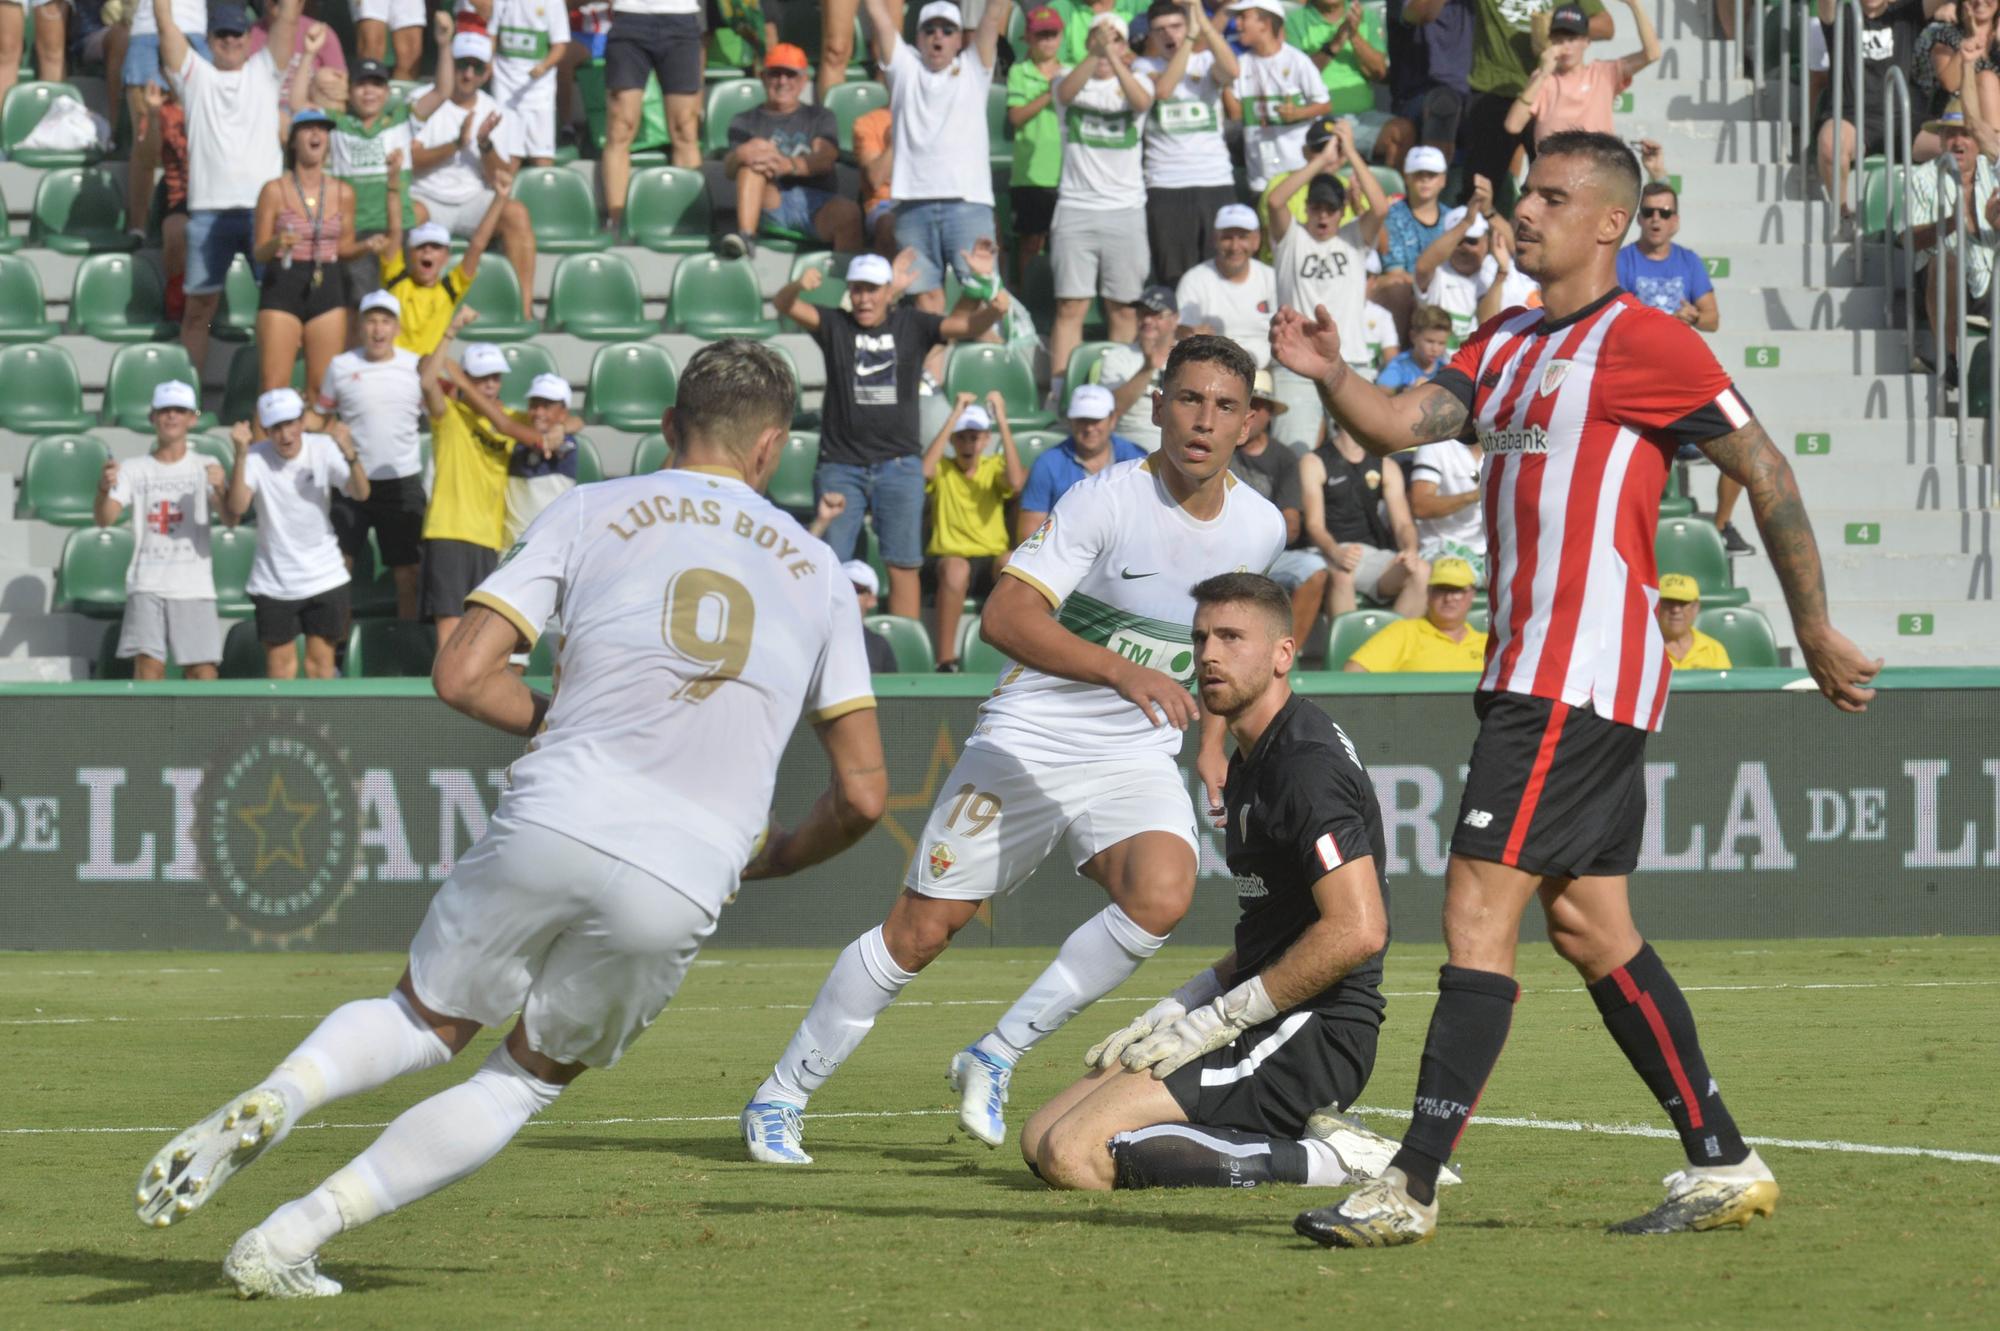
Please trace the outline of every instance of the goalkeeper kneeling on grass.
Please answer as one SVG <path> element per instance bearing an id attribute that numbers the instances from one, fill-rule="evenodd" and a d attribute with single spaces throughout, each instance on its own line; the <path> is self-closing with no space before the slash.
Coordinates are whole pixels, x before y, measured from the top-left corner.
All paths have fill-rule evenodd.
<path id="1" fill-rule="evenodd" d="M 1233 951 L 1086 1054 L 1089 1073 L 1033 1115 L 1020 1138 L 1029 1167 L 1053 1187 L 1078 1189 L 1303 1184 L 1331 1186 L 1376 1176 L 1397 1147 L 1340 1112 L 1354 1103 L 1371 1074 L 1384 1007 L 1380 983 L 1388 933 L 1383 830 L 1373 786 L 1349 738 L 1316 704 L 1292 694 L 1287 674 L 1296 660 L 1289 595 L 1262 575 L 1238 573 L 1210 578 L 1197 586 L 1193 640 L 1200 697 L 1208 711 L 1226 720 L 1236 746 L 1223 795 L 1228 864 L 1236 877 L 1241 911 Z"/>

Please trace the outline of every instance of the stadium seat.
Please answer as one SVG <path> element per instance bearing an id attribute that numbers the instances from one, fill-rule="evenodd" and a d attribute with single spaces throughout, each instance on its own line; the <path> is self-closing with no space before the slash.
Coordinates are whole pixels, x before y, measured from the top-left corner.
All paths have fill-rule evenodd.
<path id="1" fill-rule="evenodd" d="M 61 346 L 37 344 L 12 346 L 0 351 L 0 383 L 6 386 L 0 393 L 0 428 L 23 434 L 52 434 L 86 430 L 98 422 L 83 407 L 81 383 L 75 363 Z"/>
<path id="2" fill-rule="evenodd" d="M 94 677 L 100 680 L 133 680 L 135 671 L 135 657 L 119 658 L 117 651 L 122 635 L 123 615 L 118 619 L 106 624 L 101 636 Z M 183 679 L 183 672 L 179 663 L 169 657 L 164 674 L 167 680 Z"/>
<path id="3" fill-rule="evenodd" d="M 1656 540 L 1656 555 L 1659 573 L 1679 572 L 1693 577 L 1699 586 L 1704 606 L 1740 607 L 1749 600 L 1748 590 L 1733 586 L 1729 560 L 1722 536 L 1711 522 L 1698 518 L 1678 518 L 1661 521 Z"/>
<path id="4" fill-rule="evenodd" d="M 112 455 L 106 444 L 89 435 L 62 435 L 36 438 L 29 448 L 25 462 L 22 488 L 17 503 L 17 515 L 69 527 L 94 525 L 93 508 L 103 468 Z"/>
<path id="5" fill-rule="evenodd" d="M 482 258 L 465 300 L 466 305 L 478 312 L 479 317 L 465 333 L 470 340 L 500 343 L 521 341 L 540 331 L 538 323 L 522 317 L 522 290 L 518 276 L 505 256 L 489 253 Z"/>
<path id="6" fill-rule="evenodd" d="M 1066 369 L 1065 384 L 1071 386 L 1098 382 L 1099 364 L 1105 354 L 1122 344 L 1105 341 L 1081 342 L 1070 355 Z"/>
<path id="7" fill-rule="evenodd" d="M 36 191 L 30 223 L 29 244 L 73 255 L 106 252 L 128 252 L 138 249 L 141 238 L 127 234 L 123 182 L 109 170 L 95 167 L 72 167 L 45 172 Z"/>
<path id="8" fill-rule="evenodd" d="M 220 417 L 224 424 L 253 419 L 259 388 L 261 371 L 255 342 L 250 342 L 239 347 L 230 364 L 226 379 Z M 303 394 L 305 387 L 305 365 L 301 360 L 294 363 L 291 387 Z"/>
<path id="9" fill-rule="evenodd" d="M 777 321 L 763 315 L 764 303 L 755 267 L 748 258 L 726 259 L 710 255 L 684 257 L 673 273 L 667 315 L 667 330 L 711 339 L 737 336 L 764 339 L 777 333 Z"/>
<path id="10" fill-rule="evenodd" d="M 864 617 L 864 626 L 878 632 L 889 641 L 896 660 L 898 673 L 930 673 L 935 671 L 936 661 L 928 631 L 921 620 L 886 614 L 873 614 Z"/>
<path id="11" fill-rule="evenodd" d="M 520 410 L 526 408 L 528 387 L 538 374 L 559 374 L 554 357 L 548 350 L 536 343 L 512 343 L 500 348 L 510 368 L 501 385 L 500 396 L 502 403 L 510 409 Z"/>
<path id="12" fill-rule="evenodd" d="M 1032 470 L 1036 459 L 1049 449 L 1059 445 L 1068 435 L 1060 430 L 1042 430 L 1022 431 L 1016 430 L 1015 435 L 1016 449 L 1024 468 Z"/>
<path id="13" fill-rule="evenodd" d="M 782 344 L 774 341 L 766 345 L 784 363 L 794 385 L 792 426 L 798 429 L 816 429 L 820 423 L 819 413 L 804 411 L 803 400 L 802 371 L 792 353 Z"/>
<path id="14" fill-rule="evenodd" d="M 799 281 L 807 270 L 817 268 L 825 275 L 821 285 L 813 291 L 802 293 L 802 299 L 821 309 L 836 309 L 841 306 L 846 290 L 844 274 L 853 255 L 824 249 L 798 253 L 791 264 L 788 281 Z M 781 327 L 787 330 L 799 329 L 799 325 L 791 319 L 781 317 Z"/>
<path id="15" fill-rule="evenodd" d="M 51 168 L 85 166 L 99 161 L 106 153 L 101 147 L 78 150 L 31 149 L 19 146 L 38 125 L 54 101 L 65 98 L 82 102 L 86 100 L 78 88 L 68 83 L 23 81 L 12 86 L 0 108 L 0 144 L 9 160 L 28 167 Z"/>
<path id="16" fill-rule="evenodd" d="M 542 633 L 537 639 L 529 657 L 525 672 L 528 677 L 538 679 L 552 677 L 555 668 L 559 634 L 552 631 Z"/>
<path id="17" fill-rule="evenodd" d="M 66 609 L 93 618 L 120 618 L 125 603 L 127 574 L 135 549 L 135 536 L 129 523 L 110 527 L 85 527 L 72 531 L 63 548 L 54 603 L 56 609 Z"/>
<path id="18" fill-rule="evenodd" d="M 1467 613 L 1466 622 L 1468 626 L 1482 633 L 1490 632 L 1490 608 L 1481 606 L 1472 609 Z"/>
<path id="19" fill-rule="evenodd" d="M 13 232 L 4 193 L 0 193 L 0 254 L 11 254 L 19 250 L 23 243 L 23 237 Z"/>
<path id="20" fill-rule="evenodd" d="M 225 633 L 223 657 L 219 673 L 223 679 L 263 679 L 267 677 L 267 654 L 258 637 L 254 620 L 245 619 L 232 624 Z M 298 655 L 298 677 L 304 678 L 304 637 L 295 638 L 295 649 Z"/>
<path id="21" fill-rule="evenodd" d="M 1695 501 L 1683 493 L 1681 482 L 1681 467 L 1676 464 L 1669 464 L 1666 486 L 1659 508 L 1661 518 L 1683 518 L 1691 516 L 1696 512 Z"/>
<path id="22" fill-rule="evenodd" d="M 552 332 L 565 332 L 591 341 L 618 341 L 649 336 L 658 326 L 645 315 L 643 295 L 638 275 L 628 260 L 616 254 L 569 254 L 557 264 L 547 305 L 547 329 Z"/>
<path id="23" fill-rule="evenodd" d="M 45 298 L 38 267 L 26 258 L 15 255 L 0 256 L 0 344 L 43 342 L 61 332 L 61 326 L 45 317 Z"/>
<path id="24" fill-rule="evenodd" d="M 89 257 L 77 268 L 70 301 L 69 331 L 106 342 L 127 343 L 177 339 L 180 326 L 165 319 L 165 284 L 159 270 L 149 259 L 129 254 L 102 254 Z"/>
<path id="25" fill-rule="evenodd" d="M 958 637 L 958 656 L 964 672 L 970 674 L 996 672 L 1008 665 L 1009 659 L 981 636 L 981 616 L 976 613 L 968 613 L 961 619 Z"/>
<path id="26" fill-rule="evenodd" d="M 230 342 L 247 342 L 254 336 L 256 315 L 260 301 L 260 289 L 253 270 L 245 256 L 239 254 L 233 259 L 226 275 L 222 304 L 211 326 L 211 339 Z"/>
<path id="27" fill-rule="evenodd" d="M 630 466 L 630 475 L 645 475 L 664 468 L 669 458 L 669 449 L 664 437 L 658 434 L 644 436 L 635 447 Z"/>
<path id="28" fill-rule="evenodd" d="M 711 243 L 711 211 L 706 180 L 700 171 L 661 165 L 636 172 L 628 191 L 625 221 L 630 240 L 650 251 L 669 253 L 695 253 L 708 251 Z"/>
<path id="29" fill-rule="evenodd" d="M 401 678 L 426 677 L 431 674 L 437 648 L 435 625 L 396 619 L 357 619 L 351 627 L 348 639 L 344 674 L 350 678 Z"/>
<path id="30" fill-rule="evenodd" d="M 838 127 L 838 146 L 843 153 L 850 153 L 854 150 L 853 135 L 854 122 L 872 110 L 888 106 L 889 95 L 885 85 L 872 81 L 838 83 L 828 90 L 824 104 L 835 116 Z"/>
<path id="31" fill-rule="evenodd" d="M 777 506 L 795 514 L 811 515 L 816 506 L 815 476 L 818 460 L 819 438 L 816 433 L 793 431 L 786 442 L 768 489 L 768 498 Z"/>
<path id="32" fill-rule="evenodd" d="M 678 373 L 672 358 L 663 346 L 648 341 L 607 345 L 598 350 L 591 364 L 583 414 L 586 420 L 622 430 L 658 432 L 663 413 L 675 401 Z"/>
<path id="33" fill-rule="evenodd" d="M 1358 609 L 1338 616 L 1330 625 L 1325 647 L 1325 670 L 1341 670 L 1353 653 L 1378 631 L 1399 618 L 1392 610 Z"/>
<path id="34" fill-rule="evenodd" d="M 516 180 L 513 197 L 528 209 L 538 249 L 544 253 L 564 254 L 606 251 L 613 239 L 600 225 L 591 185 L 582 175 L 564 167 L 549 167 L 523 169 Z"/>
<path id="35" fill-rule="evenodd" d="M 579 434 L 574 436 L 577 453 L 576 464 L 576 478 L 579 484 L 589 484 L 602 481 L 605 476 L 600 456 L 595 446 L 587 436 Z"/>
<path id="36" fill-rule="evenodd" d="M 1862 235 L 1878 236 L 1892 227 L 1898 232 L 1902 229 L 1907 188 L 1899 185 L 1894 188 L 1885 158 L 1878 155 L 1865 158 L 1860 168 L 1862 204 Z"/>
<path id="37" fill-rule="evenodd" d="M 234 460 L 233 447 L 227 438 L 211 434 L 190 434 L 189 445 L 191 450 L 217 463 L 224 469 L 225 475 L 232 469 Z"/>
<path id="38" fill-rule="evenodd" d="M 1054 413 L 1041 409 L 1032 373 L 1024 362 L 1001 344 L 960 342 L 952 347 L 946 364 L 945 391 L 947 401 L 954 401 L 960 392 L 969 392 L 982 401 L 988 392 L 998 390 L 1006 402 L 1011 426 L 1017 430 L 1044 429 L 1055 421 Z"/>
<path id="39" fill-rule="evenodd" d="M 762 105 L 766 98 L 760 79 L 748 77 L 718 80 L 709 87 L 705 112 L 703 117 L 704 151 L 709 156 L 720 157 L 726 153 L 729 143 L 729 125 L 737 114 Z"/>
<path id="40" fill-rule="evenodd" d="M 176 342 L 152 342 L 121 347 L 112 358 L 103 395 L 103 423 L 140 431 L 150 430 L 151 402 L 157 385 L 170 379 L 197 386 L 198 378 L 186 351 Z M 204 414 L 195 428 L 208 428 L 216 423 L 214 417 Z"/>
<path id="41" fill-rule="evenodd" d="M 1014 145 L 1007 116 L 1007 90 L 1004 80 L 994 80 L 988 90 L 989 163 L 996 173 L 1009 172 L 1013 161 Z"/>
<path id="42" fill-rule="evenodd" d="M 1727 651 L 1733 668 L 1777 667 L 1780 663 L 1779 650 L 1772 626 L 1763 613 L 1752 607 L 1718 607 L 1701 609 L 1696 619 L 1695 628 L 1717 639 Z"/>
<path id="43" fill-rule="evenodd" d="M 249 617 L 255 612 L 246 589 L 256 551 L 256 535 L 254 527 L 226 526 L 217 514 L 210 533 L 212 573 L 218 615 L 226 619 Z"/>
<path id="44" fill-rule="evenodd" d="M 1406 193 L 1406 185 L 1401 173 L 1394 168 L 1384 165 L 1376 164 L 1371 169 L 1385 195 L 1392 199 Z"/>

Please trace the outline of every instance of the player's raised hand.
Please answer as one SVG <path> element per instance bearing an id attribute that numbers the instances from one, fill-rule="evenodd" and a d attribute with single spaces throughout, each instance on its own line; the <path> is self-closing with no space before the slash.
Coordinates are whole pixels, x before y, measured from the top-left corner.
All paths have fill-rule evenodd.
<path id="1" fill-rule="evenodd" d="M 1841 710 L 1854 713 L 1865 711 L 1876 690 L 1869 685 L 1885 663 L 1879 658 L 1871 660 L 1846 636 L 1829 626 L 1815 634 L 1799 634 L 1799 645 L 1809 671 L 1825 697 Z"/>
<path id="2" fill-rule="evenodd" d="M 1186 1015 L 1187 1009 L 1177 998 L 1169 996 L 1154 1005 L 1127 1025 L 1091 1047 L 1084 1056 L 1085 1067 L 1093 1069 L 1108 1069 L 1116 1065 L 1129 1047 L 1172 1025 Z"/>
<path id="3" fill-rule="evenodd" d="M 1191 694 L 1177 681 L 1160 671 L 1127 663 L 1128 667 L 1113 684 L 1119 695 L 1138 707 L 1155 728 L 1164 723 L 1184 730 L 1197 719 L 1197 707 Z"/>
<path id="4" fill-rule="evenodd" d="M 1324 305 L 1317 305 L 1311 319 L 1288 307 L 1281 307 L 1270 326 L 1274 358 L 1286 369 L 1317 382 L 1323 382 L 1345 368 L 1337 325 Z"/>

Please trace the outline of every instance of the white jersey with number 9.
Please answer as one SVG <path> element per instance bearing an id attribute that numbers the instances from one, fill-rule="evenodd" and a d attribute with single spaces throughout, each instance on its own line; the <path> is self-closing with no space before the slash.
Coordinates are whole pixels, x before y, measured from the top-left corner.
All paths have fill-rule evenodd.
<path id="1" fill-rule="evenodd" d="M 817 722 L 874 705 L 858 602 L 830 549 L 728 470 L 693 467 L 577 487 L 547 508 L 468 601 L 495 610 L 532 642 L 553 614 L 562 625 L 555 694 L 543 730 L 511 768 L 501 813 L 546 826 L 651 873 L 719 913 L 766 824 L 780 757 L 803 709 Z"/>

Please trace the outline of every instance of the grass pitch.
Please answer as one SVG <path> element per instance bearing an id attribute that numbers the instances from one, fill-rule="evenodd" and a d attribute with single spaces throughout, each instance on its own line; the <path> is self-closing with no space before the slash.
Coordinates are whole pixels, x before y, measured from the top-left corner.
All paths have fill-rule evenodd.
<path id="1" fill-rule="evenodd" d="M 1745 1131 L 1793 1143 L 1761 1147 L 1784 1188 L 1776 1219 L 1745 1231 L 1658 1239 L 1608 1238 L 1603 1225 L 1650 1208 L 1680 1156 L 1675 1142 L 1616 1131 L 1665 1125 L 1570 973 L 1542 947 L 1525 947 L 1512 1040 L 1460 1154 L 1468 1183 L 1449 1192 L 1435 1243 L 1382 1254 L 1327 1252 L 1291 1235 L 1291 1217 L 1332 1194 L 1307 1188 L 1065 1195 L 1042 1189 L 1009 1146 L 992 1152 L 958 1132 L 943 1068 L 1020 991 L 1048 955 L 968 949 L 949 955 L 909 990 L 812 1108 L 806 1171 L 754 1166 L 744 1161 L 734 1119 L 817 989 L 831 953 L 712 950 L 661 1022 L 613 1073 L 588 1075 L 488 1168 L 452 1189 L 329 1245 L 322 1263 L 350 1292 L 312 1304 L 237 1305 L 220 1281 L 219 1264 L 234 1236 L 362 1150 L 387 1118 L 475 1067 L 490 1039 L 447 1068 L 327 1108 L 199 1214 L 163 1233 L 139 1229 L 129 1203 L 138 1168 L 169 1135 L 263 1075 L 334 1004 L 389 989 L 401 958 L 190 954 L 10 954 L 0 958 L 0 1024 L 9 1072 L 0 1095 L 0 1327 L 512 1326 L 871 1327 L 1361 1326 L 1990 1327 L 2000 1323 L 2000 1118 L 2000 939 L 1666 944 L 1662 949 L 1694 1003 L 1711 1062 Z M 1440 950 L 1398 944 L 1388 963 L 1389 1022 L 1365 1104 L 1375 1125 L 1395 1136 L 1413 1086 Z M 1209 958 L 1170 948 L 1126 988 L 1030 1055 L 1014 1082 L 1011 1127 L 1078 1073 L 1082 1049 Z M 1968 1153 L 1977 1159 L 1879 1153 L 1881 1147 Z"/>

